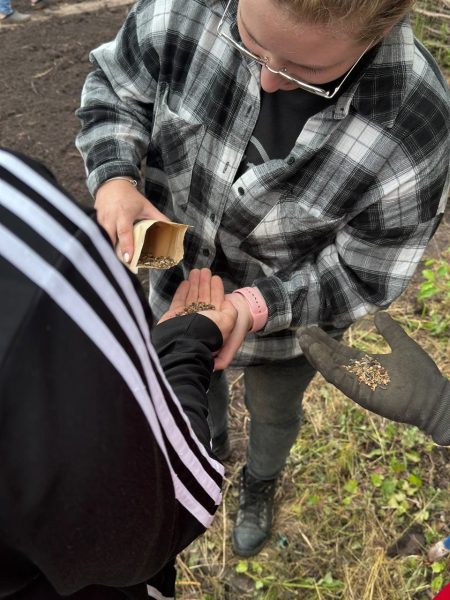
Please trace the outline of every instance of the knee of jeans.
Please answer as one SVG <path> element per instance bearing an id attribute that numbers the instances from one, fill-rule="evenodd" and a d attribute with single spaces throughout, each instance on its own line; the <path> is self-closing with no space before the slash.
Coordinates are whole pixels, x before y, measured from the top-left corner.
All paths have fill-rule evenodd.
<path id="1" fill-rule="evenodd" d="M 277 407 L 276 405 L 264 405 L 261 403 L 252 404 L 251 406 L 247 405 L 252 422 L 263 423 L 282 427 L 290 424 L 302 422 L 303 412 L 301 402 L 297 401 L 296 403 L 289 407 L 289 409 Z"/>

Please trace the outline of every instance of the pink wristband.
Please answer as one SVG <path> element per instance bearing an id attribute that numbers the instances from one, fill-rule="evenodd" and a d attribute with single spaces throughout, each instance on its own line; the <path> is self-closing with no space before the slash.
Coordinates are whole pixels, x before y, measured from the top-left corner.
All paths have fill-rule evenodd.
<path id="1" fill-rule="evenodd" d="M 253 324 L 250 331 L 255 332 L 261 330 L 267 322 L 268 318 L 268 309 L 264 298 L 256 287 L 245 287 L 233 291 L 232 293 L 242 295 L 248 303 L 253 320 Z"/>

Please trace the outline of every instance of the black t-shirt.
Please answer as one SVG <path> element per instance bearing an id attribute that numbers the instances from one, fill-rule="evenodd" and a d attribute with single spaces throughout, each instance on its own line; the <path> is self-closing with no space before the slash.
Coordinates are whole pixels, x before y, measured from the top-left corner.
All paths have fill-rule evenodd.
<path id="1" fill-rule="evenodd" d="M 260 113 L 253 133 L 238 171 L 237 178 L 250 168 L 274 159 L 283 159 L 289 154 L 308 119 L 335 103 L 338 97 L 361 76 L 376 54 L 378 45 L 369 51 L 355 68 L 335 97 L 331 99 L 324 98 L 315 94 L 299 89 L 288 91 L 281 90 L 271 93 L 266 92 L 261 89 L 261 102 Z M 317 86 L 328 91 L 334 90 L 345 77 L 345 75 L 327 84 Z"/>
<path id="2" fill-rule="evenodd" d="M 279 90 L 270 94 L 261 89 L 261 109 L 255 128 L 247 148 L 241 169 L 241 174 L 247 169 L 270 160 L 284 158 L 289 154 L 308 119 L 329 106 L 332 101 L 299 89 L 289 91 Z"/>

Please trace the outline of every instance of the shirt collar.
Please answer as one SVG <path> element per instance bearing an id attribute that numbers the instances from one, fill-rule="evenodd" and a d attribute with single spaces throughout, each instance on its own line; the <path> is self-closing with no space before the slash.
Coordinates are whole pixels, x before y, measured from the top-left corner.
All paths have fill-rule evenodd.
<path id="1" fill-rule="evenodd" d="M 347 116 L 352 106 L 360 114 L 385 127 L 392 127 L 406 96 L 409 76 L 412 71 L 414 51 L 414 37 L 408 18 L 405 18 L 395 26 L 381 44 L 373 60 L 349 89 L 341 95 L 335 105 L 334 118 L 341 119 Z"/>

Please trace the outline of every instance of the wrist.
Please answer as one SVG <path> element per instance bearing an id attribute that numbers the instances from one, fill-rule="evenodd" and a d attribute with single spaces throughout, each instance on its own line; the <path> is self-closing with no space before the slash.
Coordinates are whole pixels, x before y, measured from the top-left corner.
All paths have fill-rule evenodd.
<path id="1" fill-rule="evenodd" d="M 116 185 L 122 185 L 126 186 L 130 185 L 137 189 L 137 180 L 130 176 L 124 176 L 114 176 L 107 179 L 101 182 L 98 186 L 95 193 L 96 195 L 100 189 L 104 186 L 109 183 L 115 182 Z"/>
<path id="2" fill-rule="evenodd" d="M 234 294 L 245 299 L 252 319 L 252 324 L 249 331 L 254 332 L 261 330 L 266 325 L 268 318 L 268 309 L 264 298 L 257 287 L 245 287 L 233 291 L 232 294 Z"/>

